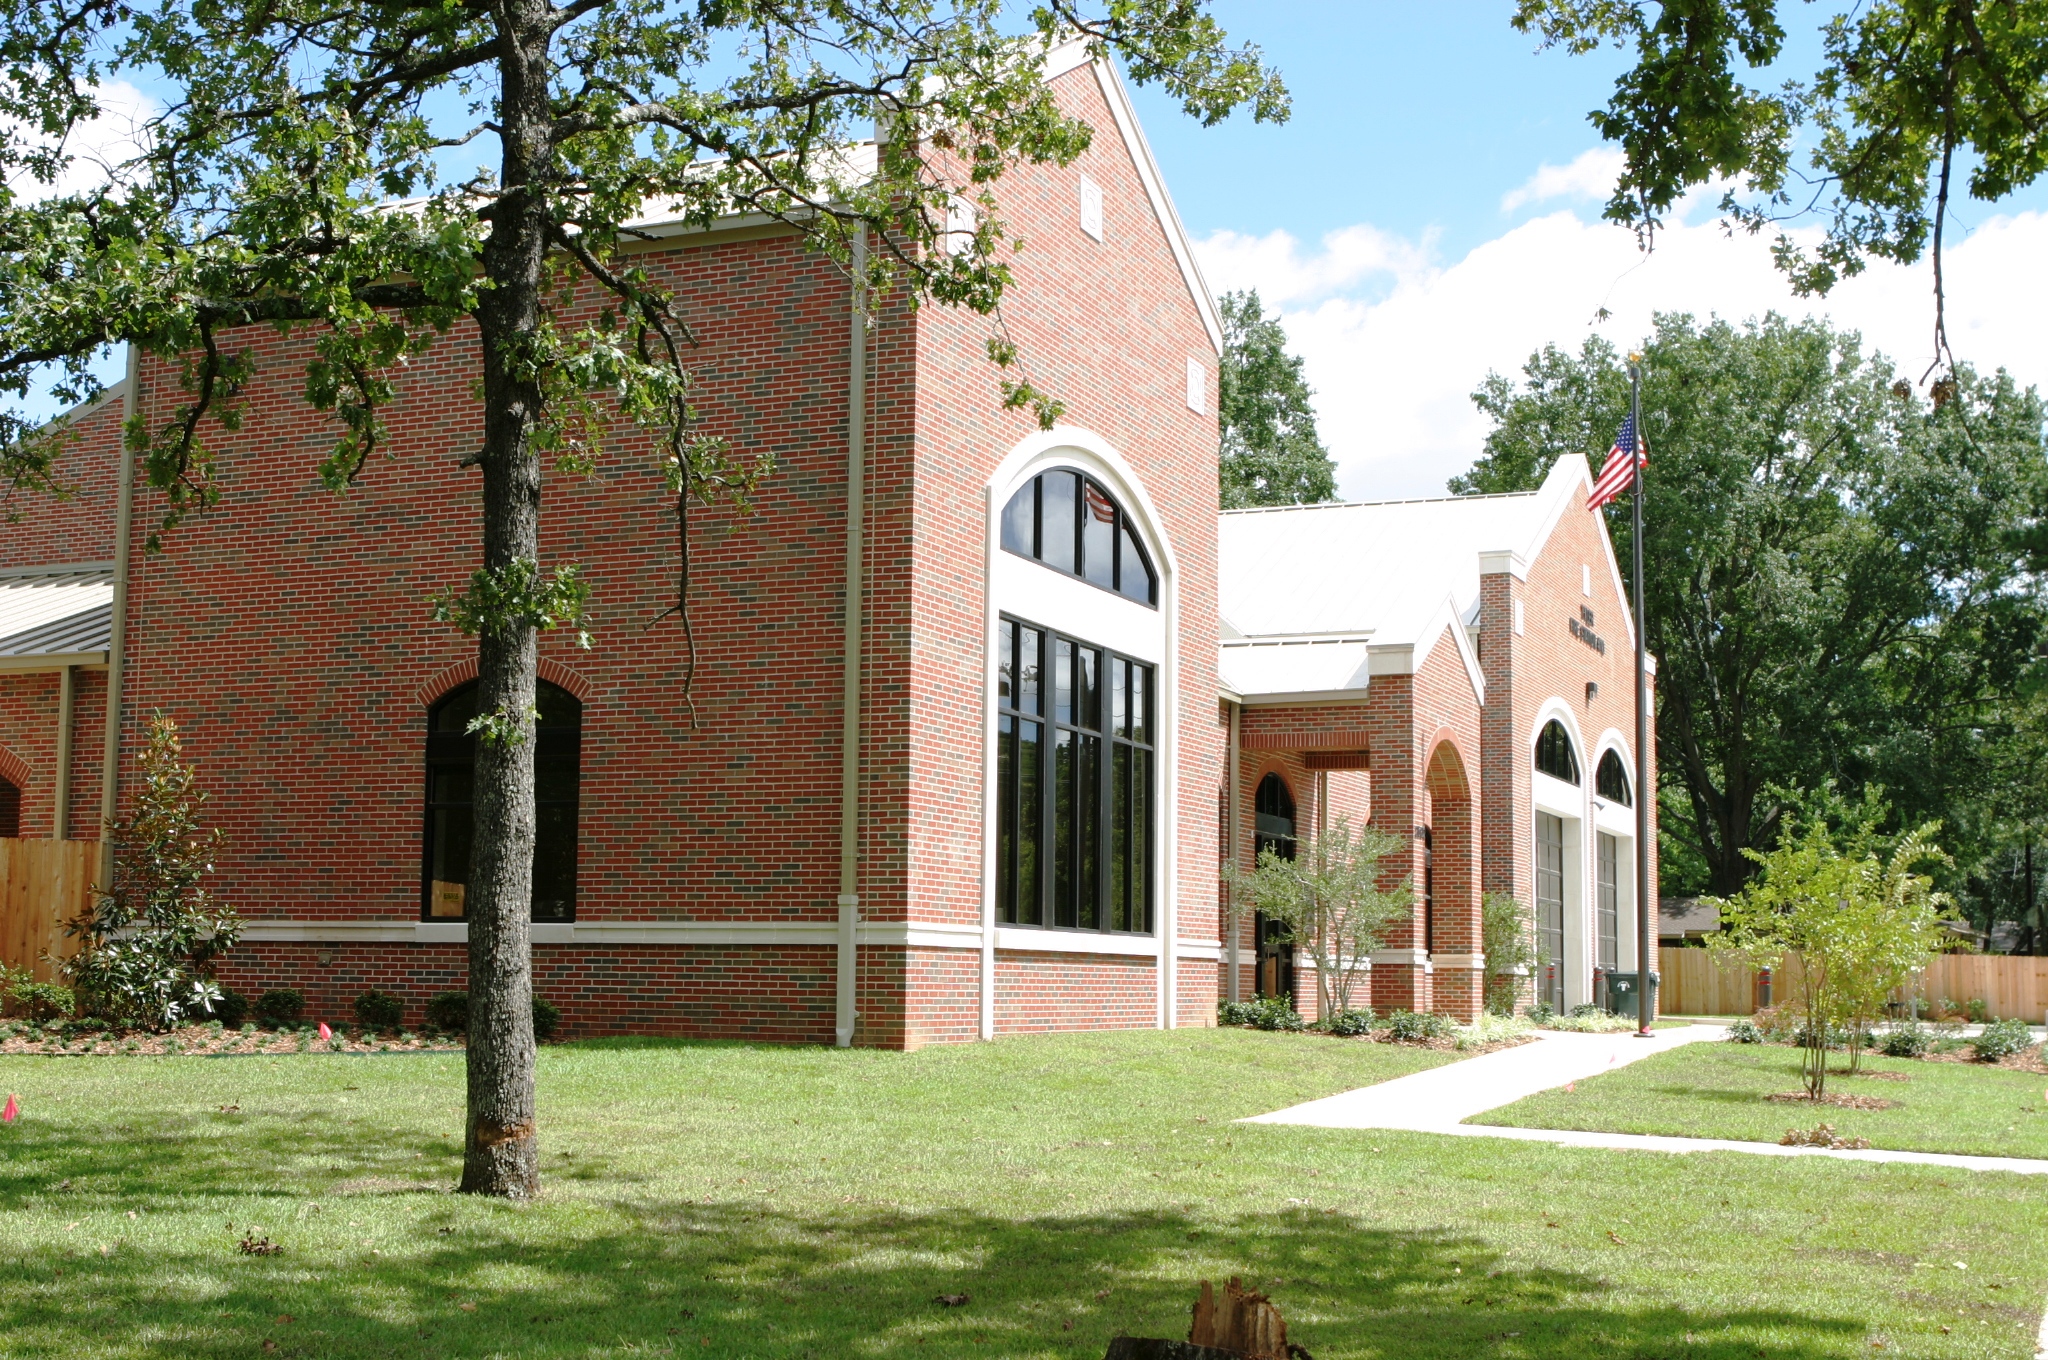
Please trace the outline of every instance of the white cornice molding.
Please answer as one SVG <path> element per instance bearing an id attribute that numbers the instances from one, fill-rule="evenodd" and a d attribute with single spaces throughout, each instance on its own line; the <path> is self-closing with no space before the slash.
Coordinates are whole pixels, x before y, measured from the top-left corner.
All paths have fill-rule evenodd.
<path id="1" fill-rule="evenodd" d="M 833 946 L 838 941 L 837 925 L 827 922 L 596 921 L 571 923 L 535 923 L 530 927 L 533 944 L 594 946 L 773 947 Z M 371 920 L 306 921 L 270 919 L 247 922 L 241 938 L 249 942 L 352 944 L 402 943 L 406 944 L 467 943 L 466 922 Z M 1007 927 L 998 929 L 996 947 L 1001 950 L 1157 957 L 1159 941 L 1153 936 L 1117 935 L 1099 932 Z M 863 922 L 857 929 L 858 943 L 871 946 L 972 951 L 982 946 L 982 929 L 977 925 L 938 923 Z M 1200 957 L 1216 957 L 1216 945 L 1183 940 L 1182 951 Z"/>

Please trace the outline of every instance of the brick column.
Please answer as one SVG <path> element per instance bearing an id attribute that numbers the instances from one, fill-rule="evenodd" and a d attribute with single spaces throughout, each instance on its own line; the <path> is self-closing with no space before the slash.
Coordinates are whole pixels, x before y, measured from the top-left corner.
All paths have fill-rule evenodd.
<path id="1" fill-rule="evenodd" d="M 1372 736 L 1371 825 L 1400 839 L 1401 846 L 1382 863 L 1381 888 L 1392 890 L 1407 878 L 1417 887 L 1415 908 L 1407 918 L 1392 923 L 1371 970 L 1372 1005 L 1381 1012 L 1402 1009 L 1427 1012 L 1432 1002 L 1424 944 L 1420 892 L 1424 869 L 1422 840 L 1417 833 L 1425 821 L 1414 717 L 1414 676 L 1400 674 L 1371 676 L 1368 720 Z"/>
<path id="2" fill-rule="evenodd" d="M 1446 740 L 1431 754 L 1428 782 L 1433 863 L 1434 907 L 1432 994 L 1434 1009 L 1468 1023 L 1476 1017 L 1483 1003 L 1484 970 L 1480 921 L 1480 867 L 1476 819 L 1465 763 L 1456 747 Z"/>

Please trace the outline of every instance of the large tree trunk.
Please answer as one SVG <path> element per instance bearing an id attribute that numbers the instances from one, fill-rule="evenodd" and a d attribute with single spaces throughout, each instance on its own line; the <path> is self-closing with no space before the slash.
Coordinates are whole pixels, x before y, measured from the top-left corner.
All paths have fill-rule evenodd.
<path id="1" fill-rule="evenodd" d="M 470 1004 L 467 1061 L 468 1117 L 462 1191 L 525 1199 L 539 1192 L 529 923 L 535 830 L 533 713 L 536 689 L 536 629 L 530 618 L 496 620 L 478 632 L 478 713 L 507 715 L 503 740 L 479 734 L 475 772 L 475 829 L 468 895 Z M 483 566 L 494 575 L 539 558 L 540 464 L 532 433 L 544 399 L 528 359 L 541 318 L 543 274 L 549 227 L 544 174 L 550 158 L 546 55 L 546 6 L 523 0 L 498 9 L 505 40 L 500 107 L 504 186 L 483 251 L 483 270 L 491 285 L 478 306 L 485 412 L 483 449 Z"/>

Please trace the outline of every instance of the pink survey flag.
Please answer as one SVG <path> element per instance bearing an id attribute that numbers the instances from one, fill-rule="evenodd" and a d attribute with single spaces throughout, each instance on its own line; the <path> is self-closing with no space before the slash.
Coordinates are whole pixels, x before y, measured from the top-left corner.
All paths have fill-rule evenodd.
<path id="1" fill-rule="evenodd" d="M 9 1093 L 4 1109 L 0 1109 L 0 1122 L 13 1123 L 19 1116 L 19 1108 L 15 1093 Z"/>
<path id="2" fill-rule="evenodd" d="M 318 1026 L 318 1032 L 320 1039 L 324 1042 L 331 1040 L 332 1036 L 332 1032 L 329 1026 L 324 1022 L 320 1022 Z"/>
<path id="3" fill-rule="evenodd" d="M 1569 1093 L 1574 1092 L 1575 1090 L 1575 1082 L 1568 1082 L 1564 1089 Z"/>

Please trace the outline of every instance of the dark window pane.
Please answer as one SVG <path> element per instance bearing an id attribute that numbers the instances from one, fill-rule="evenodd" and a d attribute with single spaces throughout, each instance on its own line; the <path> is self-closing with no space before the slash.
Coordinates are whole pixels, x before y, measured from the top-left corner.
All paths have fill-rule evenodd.
<path id="1" fill-rule="evenodd" d="M 536 691 L 537 727 L 544 729 L 580 729 L 582 704 L 569 691 L 544 681 L 538 681 Z"/>
<path id="2" fill-rule="evenodd" d="M 1607 971 L 1618 969 L 1618 838 L 1604 833 L 1598 833 L 1597 871 L 1598 966 Z"/>
<path id="3" fill-rule="evenodd" d="M 1084 511 L 1081 528 L 1082 549 L 1081 572 L 1085 579 L 1106 589 L 1115 587 L 1115 538 L 1118 516 L 1115 504 L 1102 489 L 1091 482 L 1084 482 Z"/>
<path id="4" fill-rule="evenodd" d="M 1054 843 L 1053 909 L 1051 924 L 1058 927 L 1073 927 L 1076 923 L 1075 895 L 1079 881 L 1077 821 L 1077 785 L 1076 733 L 1055 729 L 1054 742 L 1052 832 Z"/>
<path id="5" fill-rule="evenodd" d="M 1052 644 L 1054 656 L 1054 688 L 1053 717 L 1056 722 L 1071 723 L 1075 722 L 1074 705 L 1074 645 L 1066 639 L 1054 638 Z"/>
<path id="6" fill-rule="evenodd" d="M 1041 525 L 1039 558 L 1049 565 L 1071 573 L 1076 571 L 1076 524 L 1078 475 L 1067 472 L 1054 472 L 1041 475 Z"/>
<path id="7" fill-rule="evenodd" d="M 1132 663 L 1130 735 L 1134 741 L 1147 744 L 1151 742 L 1150 727 L 1151 689 L 1152 667 Z"/>
<path id="8" fill-rule="evenodd" d="M 1101 737 L 1083 735 L 1078 738 L 1075 813 L 1077 823 L 1078 867 L 1076 890 L 1077 926 L 1086 929 L 1100 928 L 1102 846 Z"/>
<path id="9" fill-rule="evenodd" d="M 430 769 L 430 801 L 437 804 L 458 803 L 466 805 L 473 802 L 473 766 L 468 764 L 458 765 L 438 764 Z"/>
<path id="10" fill-rule="evenodd" d="M 1626 806 L 1632 806 L 1629 776 L 1617 752 L 1611 749 L 1602 756 L 1596 771 L 1596 792 L 1604 799 Z"/>
<path id="11" fill-rule="evenodd" d="M 1560 722 L 1553 718 L 1542 730 L 1537 741 L 1535 755 L 1535 767 L 1538 771 L 1575 785 L 1580 782 L 1580 770 L 1569 736 Z"/>
<path id="12" fill-rule="evenodd" d="M 1101 652 L 1091 648 L 1077 648 L 1077 666 L 1074 723 L 1078 726 L 1094 729 L 1100 729 L 1100 698 Z"/>
<path id="13" fill-rule="evenodd" d="M 1018 782 L 1018 812 L 1016 890 L 1017 924 L 1042 924 L 1043 803 L 1044 730 L 1041 724 L 1027 721 L 1019 723 Z"/>
<path id="14" fill-rule="evenodd" d="M 1005 550 L 1028 557 L 1036 557 L 1035 532 L 1035 498 L 1037 482 L 1035 479 L 1018 490 L 1005 507 L 1001 521 L 1001 546 Z"/>
<path id="15" fill-rule="evenodd" d="M 1015 719 L 1006 714 L 998 716 L 997 729 L 998 769 L 998 817 L 996 867 L 998 920 L 1007 923 L 1016 923 L 1016 868 L 1017 770 L 1015 747 Z"/>
<path id="16" fill-rule="evenodd" d="M 429 916 L 445 918 L 461 918 L 464 914 L 473 835 L 473 812 L 468 805 L 435 809 L 430 815 Z"/>
<path id="17" fill-rule="evenodd" d="M 1016 656 L 1016 624 L 1004 620 L 999 626 L 998 691 L 999 703 L 1004 706 L 1014 706 L 1016 698 L 1014 680 Z"/>
<path id="18" fill-rule="evenodd" d="M 1154 789 L 1154 761 L 1150 751 L 1138 750 L 1134 754 L 1132 828 L 1131 851 L 1135 888 L 1132 930 L 1143 932 L 1152 930 L 1152 911 L 1154 869 L 1152 861 Z"/>
<path id="19" fill-rule="evenodd" d="M 536 759 L 535 776 L 535 794 L 537 801 L 575 803 L 578 792 L 578 765 L 575 759 L 556 758 Z"/>
<path id="20" fill-rule="evenodd" d="M 1135 751 L 1127 745 L 1118 742 L 1112 749 L 1111 822 L 1112 831 L 1110 900 L 1112 913 L 1108 928 L 1121 931 L 1131 929 L 1134 882 L 1132 871 L 1132 765 Z"/>
<path id="21" fill-rule="evenodd" d="M 565 921 L 573 918 L 576 881 L 576 831 L 577 811 L 574 803 L 538 806 L 532 890 L 533 919 L 543 921 Z"/>
<path id="22" fill-rule="evenodd" d="M 466 733 L 470 721 L 476 716 L 477 688 L 473 682 L 447 698 L 435 709 L 431 729 L 436 732 Z"/>
<path id="23" fill-rule="evenodd" d="M 1043 656 L 1042 650 L 1043 636 L 1037 629 L 1020 628 L 1019 677 L 1020 701 L 1017 706 L 1023 712 L 1037 714 L 1042 712 L 1041 687 Z"/>
<path id="24" fill-rule="evenodd" d="M 1148 604 L 1156 603 L 1156 578 L 1142 548 L 1126 520 L 1121 525 L 1121 534 L 1118 592 L 1127 597 Z"/>

